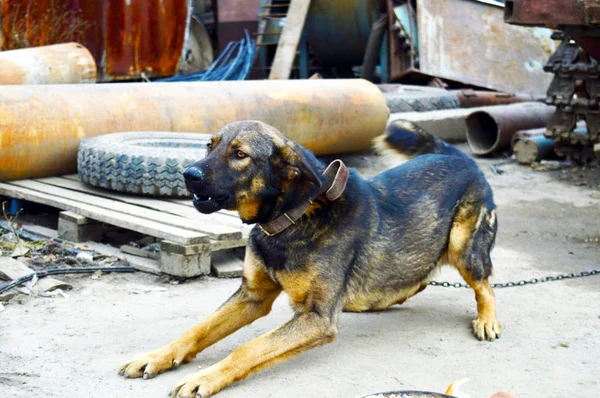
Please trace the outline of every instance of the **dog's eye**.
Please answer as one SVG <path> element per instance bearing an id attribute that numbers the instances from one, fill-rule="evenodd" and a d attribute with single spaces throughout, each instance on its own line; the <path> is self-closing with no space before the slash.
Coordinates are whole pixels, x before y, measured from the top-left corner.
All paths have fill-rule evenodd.
<path id="1" fill-rule="evenodd" d="M 238 150 L 235 152 L 235 156 L 238 158 L 242 159 L 248 156 L 247 155 L 247 154 L 240 150 Z"/>
<path id="2" fill-rule="evenodd" d="M 213 146 L 212 142 L 208 142 L 206 145 L 208 150 L 210 150 L 208 151 L 212 150 L 212 146 Z"/>

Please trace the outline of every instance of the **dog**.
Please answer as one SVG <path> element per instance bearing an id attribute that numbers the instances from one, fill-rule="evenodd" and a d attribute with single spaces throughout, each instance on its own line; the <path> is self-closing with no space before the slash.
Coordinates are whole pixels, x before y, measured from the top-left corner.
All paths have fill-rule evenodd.
<path id="1" fill-rule="evenodd" d="M 298 353 L 335 340 L 341 311 L 359 312 L 384 310 L 421 292 L 437 269 L 444 264 L 455 267 L 475 293 L 478 314 L 471 324 L 476 338 L 492 341 L 500 336 L 501 327 L 496 317 L 495 296 L 487 278 L 493 273 L 490 253 L 495 241 L 497 222 L 492 190 L 474 161 L 460 151 L 413 124 L 401 121 L 393 122 L 376 143 L 376 147 L 411 160 L 367 180 L 338 160 L 327 166 L 302 146 L 288 139 L 276 129 L 260 121 L 240 121 L 225 126 L 211 138 L 206 157 L 188 168 L 184 174 L 187 189 L 193 193 L 193 204 L 199 212 L 208 214 L 223 209 L 236 210 L 243 222 L 256 225 L 249 234 L 241 286 L 217 311 L 168 345 L 140 356 L 120 367 L 120 374 L 132 378 L 150 378 L 191 360 L 201 351 L 244 326 L 269 313 L 273 303 L 282 291 L 287 292 L 295 315 L 288 322 L 238 348 L 220 362 L 183 379 L 170 391 L 173 397 L 209 396 L 259 370 L 284 361 Z"/>

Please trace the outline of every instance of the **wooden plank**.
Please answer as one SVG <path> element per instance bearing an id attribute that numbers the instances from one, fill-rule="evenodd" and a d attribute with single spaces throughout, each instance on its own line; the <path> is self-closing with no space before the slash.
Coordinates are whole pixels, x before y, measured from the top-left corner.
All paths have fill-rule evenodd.
<path id="1" fill-rule="evenodd" d="M 128 254 L 122 252 L 118 249 L 108 245 L 96 242 L 86 242 L 86 245 L 91 249 L 99 253 L 100 253 L 116 257 L 127 262 L 127 264 L 140 271 L 162 276 L 163 272 L 160 269 L 160 264 L 158 260 L 151 259 Z"/>
<path id="2" fill-rule="evenodd" d="M 199 214 L 198 214 L 194 207 L 191 199 L 176 199 L 165 197 L 159 199 L 153 198 L 146 198 L 138 196 L 134 196 L 124 195 L 134 199 L 135 197 L 139 204 L 153 202 L 157 201 L 161 203 L 171 203 L 194 209 L 195 215 L 204 216 Z M 112 195 L 117 193 L 115 192 L 93 187 L 89 185 L 82 183 L 78 175 L 72 174 L 59 177 L 60 180 L 69 180 L 79 182 L 83 186 L 87 187 L 95 192 L 96 191 L 104 192 L 107 195 Z M 221 210 L 213 215 L 233 217 L 236 221 L 240 222 L 238 213 L 234 211 Z"/>
<path id="3" fill-rule="evenodd" d="M 211 270 L 214 275 L 219 278 L 228 278 L 241 277 L 243 274 L 243 260 L 236 255 L 235 251 L 228 251 L 226 252 L 219 252 L 212 254 L 211 263 Z"/>
<path id="4" fill-rule="evenodd" d="M 229 228 L 225 226 L 196 223 L 184 218 L 129 204 L 84 193 L 74 191 L 46 184 L 33 180 L 10 181 L 10 185 L 13 185 L 34 190 L 41 192 L 91 205 L 113 211 L 180 228 L 203 233 L 208 235 L 218 240 L 237 239 L 242 237 L 241 232 L 237 229 Z"/>
<path id="5" fill-rule="evenodd" d="M 129 254 L 140 257 L 149 258 L 153 259 L 154 260 L 160 260 L 160 253 L 154 253 L 140 249 L 130 245 L 122 245 L 121 247 L 120 245 L 120 250 L 124 253 Z"/>
<path id="6" fill-rule="evenodd" d="M 94 187 L 73 179 L 60 177 L 48 177 L 34 180 L 47 184 L 114 200 L 159 211 L 163 213 L 168 213 L 201 222 L 197 226 L 203 233 L 204 223 L 209 229 L 212 223 L 222 227 L 225 232 L 239 232 L 243 226 L 238 216 L 236 219 L 217 213 L 207 215 L 201 214 L 194 209 L 191 199 L 186 200 L 191 206 L 187 206 L 182 203 L 175 203 L 155 198 L 135 196 Z M 211 230 L 206 233 L 211 235 Z M 225 230 L 226 226 L 230 230 Z"/>
<path id="7" fill-rule="evenodd" d="M 6 183 L 0 183 L 0 195 L 24 199 L 65 210 L 69 210 L 95 220 L 127 229 L 186 245 L 200 244 L 209 242 L 210 238 L 205 234 L 184 229 L 178 228 L 126 214 L 60 197 Z"/>
<path id="8" fill-rule="evenodd" d="M 247 244 L 248 239 L 249 238 L 245 237 L 237 240 L 217 241 L 211 241 L 210 249 L 211 251 L 215 251 L 233 248 L 242 247 L 246 246 Z"/>
<path id="9" fill-rule="evenodd" d="M 284 26 L 281 33 L 269 76 L 269 80 L 285 79 L 289 79 L 294 60 L 301 37 L 307 14 L 310 4 L 310 0 L 291 0 Z"/>

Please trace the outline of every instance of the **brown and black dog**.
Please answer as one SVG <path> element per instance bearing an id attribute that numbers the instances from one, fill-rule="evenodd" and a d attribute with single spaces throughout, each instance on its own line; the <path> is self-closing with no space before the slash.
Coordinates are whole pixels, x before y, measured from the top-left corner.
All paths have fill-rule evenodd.
<path id="1" fill-rule="evenodd" d="M 171 391 L 171 397 L 211 396 L 232 383 L 311 348 L 335 340 L 340 311 L 379 311 L 403 302 L 424 289 L 433 273 L 442 265 L 454 266 L 475 292 L 478 313 L 471 326 L 476 338 L 492 340 L 500 336 L 501 329 L 496 317 L 494 293 L 488 282 L 492 269 L 490 254 L 495 238 L 497 226 L 492 190 L 473 160 L 458 150 L 408 122 L 394 122 L 376 145 L 413 160 L 366 180 L 337 160 L 328 168 L 309 151 L 289 140 L 274 128 L 258 121 L 243 121 L 226 125 L 212 139 L 207 156 L 184 172 L 187 186 L 194 195 L 194 205 L 202 214 L 224 209 L 237 210 L 243 222 L 257 224 L 251 232 L 246 253 L 241 288 L 213 314 L 168 345 L 140 356 L 122 366 L 120 372 L 127 377 L 151 377 L 191 360 L 201 351 L 242 327 L 269 313 L 275 299 L 283 290 L 288 294 L 295 314 L 288 322 L 236 349 L 228 357 L 208 368 L 182 379 Z"/>

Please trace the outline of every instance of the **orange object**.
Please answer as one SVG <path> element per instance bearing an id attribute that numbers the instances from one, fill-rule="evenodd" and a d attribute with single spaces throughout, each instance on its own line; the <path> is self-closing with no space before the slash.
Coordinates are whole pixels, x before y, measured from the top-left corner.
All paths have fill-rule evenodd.
<path id="1" fill-rule="evenodd" d="M 75 172 L 77 152 L 80 139 L 114 132 L 133 131 L 167 131 L 213 133 L 226 124 L 239 120 L 252 119 L 264 121 L 319 155 L 358 151 L 370 148 L 373 139 L 384 131 L 389 113 L 383 94 L 374 84 L 362 79 L 338 80 L 317 79 L 317 80 L 207 82 L 183 83 L 129 83 L 82 85 L 58 85 L 4 86 L 0 92 L 0 181 L 60 175 Z"/>
<path id="2" fill-rule="evenodd" d="M 93 57 L 87 48 L 77 43 L 62 44 L 6 51 L 0 52 L 0 85 L 25 84 L 56 84 L 79 83 L 96 83 L 96 64 Z"/>

